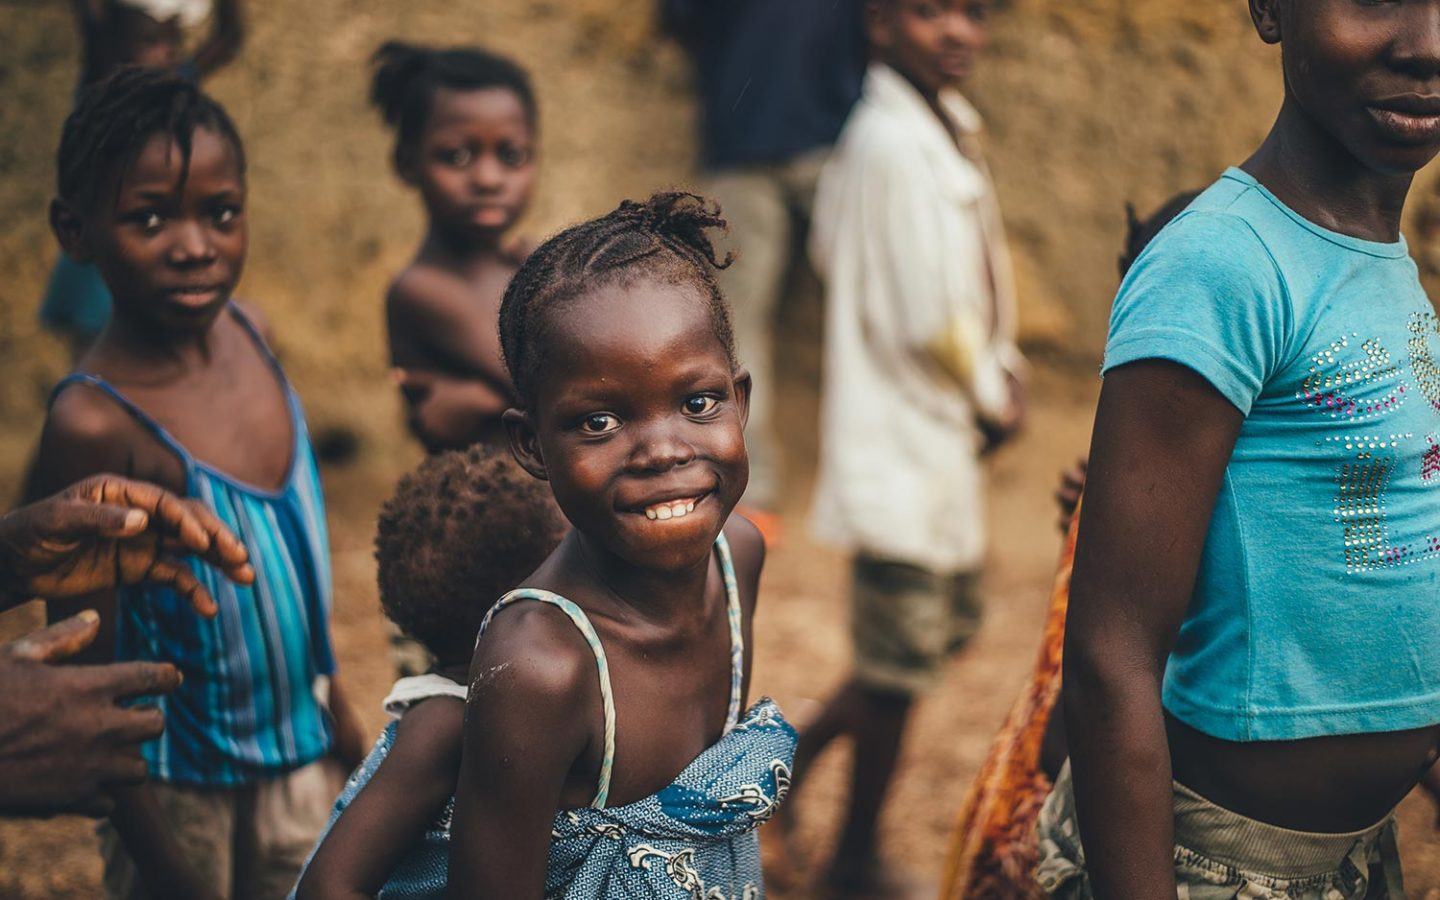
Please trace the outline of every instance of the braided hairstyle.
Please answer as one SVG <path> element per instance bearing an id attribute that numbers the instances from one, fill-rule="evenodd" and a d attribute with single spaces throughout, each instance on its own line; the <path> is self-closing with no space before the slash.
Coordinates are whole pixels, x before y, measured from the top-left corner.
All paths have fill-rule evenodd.
<path id="1" fill-rule="evenodd" d="M 438 49 L 396 41 L 387 41 L 377 50 L 372 59 L 375 70 L 370 95 L 372 104 L 379 109 L 384 120 L 397 134 L 394 158 L 397 166 L 402 165 L 421 134 L 429 118 L 435 94 L 441 88 L 460 90 L 504 89 L 513 92 L 521 103 L 532 131 L 537 126 L 538 110 L 528 73 L 513 61 L 477 48 Z"/>
<path id="2" fill-rule="evenodd" d="M 545 360 L 544 340 L 549 319 L 560 306 L 581 295 L 612 283 L 631 284 L 645 277 L 669 284 L 694 285 L 708 302 L 714 330 L 733 366 L 737 367 L 730 314 L 714 273 L 730 265 L 732 255 L 719 258 L 708 231 L 727 227 L 718 207 L 697 194 L 673 191 L 656 193 L 645 202 L 627 200 L 609 214 L 565 229 L 549 239 L 531 254 L 508 285 L 500 309 L 499 326 L 502 351 L 520 403 L 528 408 L 533 401 L 537 376 Z"/>
<path id="3" fill-rule="evenodd" d="M 452 451 L 431 457 L 401 479 L 392 497 L 381 507 L 375 544 L 380 598 L 385 615 L 407 634 L 424 644 L 438 659 L 448 662 L 468 659 L 483 616 L 496 600 L 537 568 L 562 539 L 567 526 L 546 484 L 523 471 L 507 451 L 476 445 L 464 451 Z"/>
<path id="4" fill-rule="evenodd" d="M 90 211 L 122 181 L 150 139 L 157 135 L 168 135 L 179 149 L 182 161 L 181 184 L 187 179 L 194 131 L 206 127 L 232 145 L 242 177 L 245 171 L 244 147 L 236 127 L 224 108 L 189 80 L 163 71 L 126 66 L 85 88 L 63 127 L 57 158 L 57 195 L 80 211 Z"/>

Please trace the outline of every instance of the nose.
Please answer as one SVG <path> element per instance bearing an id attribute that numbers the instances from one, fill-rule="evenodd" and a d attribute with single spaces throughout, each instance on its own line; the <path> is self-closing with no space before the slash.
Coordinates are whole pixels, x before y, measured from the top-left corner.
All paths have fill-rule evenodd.
<path id="1" fill-rule="evenodd" d="M 1398 32 L 1391 50 L 1391 63 L 1417 77 L 1430 78 L 1440 75 L 1440 0 L 1427 0 L 1402 7 L 1407 16 Z"/>
<path id="2" fill-rule="evenodd" d="M 693 446 L 676 431 L 668 420 L 646 424 L 640 431 L 631 453 L 629 463 L 631 470 L 645 472 L 663 472 L 693 461 L 696 456 Z"/>
<path id="3" fill-rule="evenodd" d="M 983 25 L 976 20 L 967 9 L 950 10 L 945 17 L 943 37 L 953 46 L 958 46 L 973 50 L 978 48 L 984 42 L 986 34 Z"/>
<path id="4" fill-rule="evenodd" d="M 201 222 L 190 220 L 177 224 L 176 236 L 169 255 L 173 264 L 183 266 L 206 265 L 215 260 L 217 253 L 208 229 Z"/>
<path id="5" fill-rule="evenodd" d="M 493 192 L 499 190 L 503 184 L 504 176 L 504 167 L 494 154 L 484 153 L 479 155 L 471 169 L 471 176 L 474 187 L 485 192 Z"/>

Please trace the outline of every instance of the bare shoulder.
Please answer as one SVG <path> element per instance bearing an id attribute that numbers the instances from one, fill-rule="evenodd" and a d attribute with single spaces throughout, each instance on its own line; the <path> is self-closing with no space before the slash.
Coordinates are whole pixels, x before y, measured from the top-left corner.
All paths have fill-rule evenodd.
<path id="1" fill-rule="evenodd" d="M 726 524 L 723 531 L 731 550 L 737 581 L 741 590 L 742 601 L 753 607 L 758 595 L 758 587 L 766 556 L 765 541 L 760 531 L 750 520 L 739 514 L 732 514 Z"/>
<path id="2" fill-rule="evenodd" d="M 587 696 L 596 680 L 596 657 L 584 635 L 563 611 L 548 602 L 518 601 L 497 613 L 477 642 L 470 670 L 470 697 L 472 706 L 502 699 L 507 706 L 517 703 L 536 711 L 557 708 L 573 710 L 576 696 Z"/>
<path id="3" fill-rule="evenodd" d="M 403 771 L 430 772 L 445 775 L 453 783 L 453 777 L 459 762 L 463 735 L 464 701 L 453 697 L 433 697 L 414 704 L 400 719 L 396 731 L 394 744 L 387 758 Z"/>
<path id="4" fill-rule="evenodd" d="M 465 282 L 454 273 L 432 263 L 415 262 L 402 271 L 390 284 L 387 294 L 387 307 L 392 315 L 423 315 L 444 307 L 459 294 L 465 293 L 467 289 Z"/>
<path id="5" fill-rule="evenodd" d="M 236 300 L 231 300 L 234 305 L 260 336 L 267 346 L 274 346 L 274 334 L 272 326 L 268 318 L 259 307 L 249 301 Z"/>
<path id="6" fill-rule="evenodd" d="M 108 472 L 155 480 L 160 469 L 155 438 L 117 402 L 96 387 L 81 382 L 64 387 L 52 404 L 43 427 L 35 472 L 27 494 L 44 494 L 58 490 L 89 475 Z M 176 489 L 176 485 L 164 484 L 166 488 Z"/>

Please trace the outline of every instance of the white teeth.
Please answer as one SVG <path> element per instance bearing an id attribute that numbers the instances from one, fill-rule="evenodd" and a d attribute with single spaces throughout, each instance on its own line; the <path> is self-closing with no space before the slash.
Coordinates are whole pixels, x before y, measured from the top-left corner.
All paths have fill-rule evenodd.
<path id="1" fill-rule="evenodd" d="M 647 519 L 663 521 L 675 518 L 682 518 L 695 510 L 697 500 L 680 500 L 655 505 L 645 508 L 644 513 Z"/>

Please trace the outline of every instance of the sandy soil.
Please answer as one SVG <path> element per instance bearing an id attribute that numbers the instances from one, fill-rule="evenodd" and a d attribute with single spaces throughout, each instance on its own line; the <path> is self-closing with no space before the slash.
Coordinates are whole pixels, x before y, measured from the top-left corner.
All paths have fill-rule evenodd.
<path id="1" fill-rule="evenodd" d="M 1058 538 L 1049 494 L 1054 474 L 1086 446 L 1094 396 L 1091 378 L 1042 372 L 1028 432 L 994 461 L 991 515 L 994 543 L 987 581 L 988 610 L 983 631 L 966 654 L 951 665 L 936 692 L 920 708 L 884 824 L 887 855 L 921 876 L 938 878 L 952 817 L 998 726 L 1028 672 L 1038 640 Z M 755 690 L 775 696 L 790 711 L 802 714 L 842 679 L 847 665 L 845 570 L 841 558 L 807 540 L 804 519 L 806 423 L 814 408 L 792 390 L 786 398 L 799 409 L 787 433 L 799 476 L 791 479 L 786 542 L 770 557 L 757 632 Z M 378 704 L 391 679 L 382 620 L 378 612 L 371 547 L 374 511 L 409 458 L 397 458 L 387 465 L 369 464 L 327 473 L 337 588 L 335 634 L 342 666 L 375 729 L 382 723 Z M 50 898 L 92 896 L 97 889 L 99 869 L 91 822 L 60 818 L 47 822 L 0 822 L 0 897 Z M 1402 807 L 1402 846 L 1412 898 L 1440 899 L 1440 835 L 1433 826 L 1434 808 L 1423 798 L 1413 797 Z M 815 856 L 823 858 L 833 837 L 848 765 L 843 747 L 821 760 L 805 793 L 801 817 L 802 835 Z"/>

